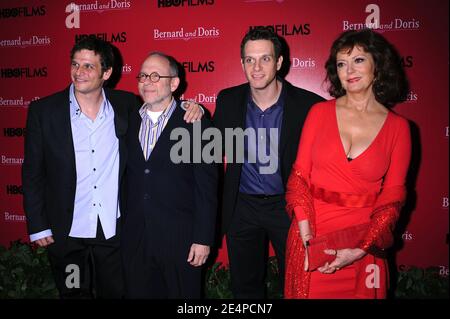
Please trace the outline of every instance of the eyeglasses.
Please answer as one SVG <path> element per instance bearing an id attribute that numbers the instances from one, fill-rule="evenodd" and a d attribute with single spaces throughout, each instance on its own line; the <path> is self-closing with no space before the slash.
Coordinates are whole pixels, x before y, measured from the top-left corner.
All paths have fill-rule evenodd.
<path id="1" fill-rule="evenodd" d="M 154 83 L 159 82 L 161 78 L 174 78 L 177 76 L 165 76 L 161 75 L 156 72 L 152 72 L 151 74 L 141 73 L 138 74 L 136 78 L 138 79 L 138 82 L 143 83 L 145 83 L 148 77 L 152 83 Z"/>

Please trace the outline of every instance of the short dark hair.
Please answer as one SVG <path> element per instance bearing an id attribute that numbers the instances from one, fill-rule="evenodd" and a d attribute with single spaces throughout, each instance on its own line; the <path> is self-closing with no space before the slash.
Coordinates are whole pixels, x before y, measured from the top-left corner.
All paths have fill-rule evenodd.
<path id="1" fill-rule="evenodd" d="M 249 30 L 245 35 L 242 40 L 241 45 L 241 59 L 243 59 L 245 54 L 244 50 L 245 46 L 248 41 L 262 40 L 266 40 L 271 41 L 274 47 L 276 61 L 281 56 L 282 46 L 281 42 L 277 34 L 273 30 L 272 28 L 268 27 L 259 26 Z"/>
<path id="2" fill-rule="evenodd" d="M 361 30 L 352 30 L 344 32 L 333 42 L 328 59 L 325 64 L 327 74 L 326 79 L 330 85 L 328 90 L 330 95 L 336 98 L 340 97 L 346 94 L 345 90 L 342 86 L 337 74 L 336 56 L 338 52 L 345 51 L 350 52 L 356 46 L 371 54 L 375 64 L 373 91 L 377 101 L 387 107 L 391 107 L 400 102 L 406 100 L 409 88 L 408 81 L 402 63 L 401 58 L 394 46 L 387 41 L 382 35 L 370 29 L 365 29 Z"/>
<path id="3" fill-rule="evenodd" d="M 161 57 L 165 59 L 169 62 L 170 72 L 171 72 L 170 76 L 174 76 L 178 77 L 179 73 L 178 67 L 178 63 L 175 58 L 162 52 L 156 51 L 154 51 L 150 53 L 149 54 L 147 57 L 148 58 L 152 56 L 157 56 Z"/>
<path id="4" fill-rule="evenodd" d="M 96 55 L 100 55 L 100 61 L 103 73 L 104 72 L 113 67 L 114 63 L 114 55 L 112 46 L 107 42 L 103 40 L 99 39 L 95 37 L 88 36 L 76 42 L 71 51 L 70 55 L 71 61 L 76 53 L 82 50 L 87 50 L 94 51 Z"/>

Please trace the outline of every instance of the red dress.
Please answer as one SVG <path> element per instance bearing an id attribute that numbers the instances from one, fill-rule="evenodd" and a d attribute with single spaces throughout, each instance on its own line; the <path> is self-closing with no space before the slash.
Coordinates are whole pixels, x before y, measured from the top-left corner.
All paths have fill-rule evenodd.
<path id="1" fill-rule="evenodd" d="M 288 182 L 286 197 L 288 210 L 293 216 L 287 243 L 285 298 L 385 298 L 388 284 L 388 271 L 385 259 L 376 257 L 371 252 L 376 250 L 381 251 L 390 246 L 393 240 L 392 233 L 406 194 L 404 184 L 409 164 L 411 148 L 409 126 L 407 121 L 390 110 L 378 134 L 366 150 L 353 160 L 348 161 L 340 137 L 336 114 L 336 99 L 316 104 L 309 113 L 303 128 L 297 158 Z M 369 229 L 358 247 L 369 253 L 362 259 L 331 274 L 323 274 L 318 271 L 307 272 L 303 271 L 304 249 L 299 232 L 298 221 L 308 219 L 314 236 L 319 236 L 354 225 L 369 223 Z"/>

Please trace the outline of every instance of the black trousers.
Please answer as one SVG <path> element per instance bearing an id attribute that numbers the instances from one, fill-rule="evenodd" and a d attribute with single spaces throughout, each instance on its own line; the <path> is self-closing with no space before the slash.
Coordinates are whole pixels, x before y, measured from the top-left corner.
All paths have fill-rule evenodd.
<path id="1" fill-rule="evenodd" d="M 281 287 L 284 288 L 285 258 L 285 251 L 288 232 L 290 225 L 290 219 L 285 210 L 285 202 L 284 195 L 268 197 L 261 197 L 239 193 L 235 210 L 230 227 L 226 235 L 228 255 L 230 267 L 231 277 L 232 291 L 235 298 L 265 298 L 265 275 L 267 263 L 268 240 L 270 240 L 274 249 L 277 258 L 280 275 Z"/>
<path id="2" fill-rule="evenodd" d="M 117 223 L 116 235 L 106 241 L 99 219 L 97 230 L 96 238 L 87 238 L 89 239 L 68 237 L 66 241 L 65 254 L 62 256 L 53 255 L 49 249 L 49 258 L 56 284 L 62 299 L 72 298 L 80 299 L 91 298 L 106 298 L 115 299 L 124 297 L 124 290 L 123 273 L 120 249 L 120 218 Z"/>
<path id="3" fill-rule="evenodd" d="M 189 250 L 178 252 L 167 250 L 158 242 L 153 242 L 144 235 L 132 257 L 128 260 L 124 260 L 126 296 L 127 299 L 197 299 L 201 298 L 201 273 L 202 267 L 193 267 L 187 261 Z"/>

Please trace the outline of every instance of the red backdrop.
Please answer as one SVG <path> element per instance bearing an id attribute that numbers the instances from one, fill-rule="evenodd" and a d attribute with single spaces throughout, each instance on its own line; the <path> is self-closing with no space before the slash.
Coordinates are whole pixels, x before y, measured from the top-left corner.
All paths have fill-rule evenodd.
<path id="1" fill-rule="evenodd" d="M 111 42 L 120 50 L 123 61 L 122 76 L 116 88 L 137 92 L 136 75 L 142 61 L 150 51 L 159 50 L 174 56 L 185 67 L 187 87 L 184 97 L 196 99 L 213 113 L 218 90 L 245 82 L 240 63 L 239 47 L 242 37 L 251 26 L 270 25 L 287 41 L 290 49 L 291 67 L 286 79 L 294 84 L 329 98 L 323 80 L 325 75 L 323 66 L 333 39 L 343 30 L 360 28 L 366 24 L 381 31 L 400 50 L 411 84 L 411 89 L 408 101 L 395 107 L 396 111 L 411 121 L 413 135 L 414 153 L 409 181 L 409 198 L 399 226 L 397 265 L 442 266 L 442 273 L 448 272 L 448 27 L 448 0 L 409 0 L 399 1 L 379 0 L 375 5 L 363 0 L 331 1 L 273 0 L 79 0 L 74 8 L 66 1 L 3 0 L 0 4 L 0 177 L 0 244 L 8 245 L 10 241 L 20 238 L 27 239 L 25 219 L 22 206 L 21 165 L 23 158 L 23 139 L 27 107 L 30 101 L 51 94 L 64 88 L 69 84 L 69 52 L 77 37 L 93 34 Z M 227 261 L 226 251 L 223 246 L 219 251 L 218 261 Z"/>

